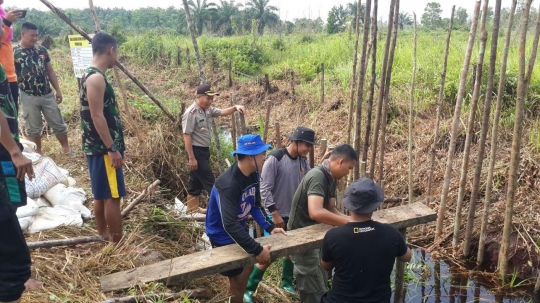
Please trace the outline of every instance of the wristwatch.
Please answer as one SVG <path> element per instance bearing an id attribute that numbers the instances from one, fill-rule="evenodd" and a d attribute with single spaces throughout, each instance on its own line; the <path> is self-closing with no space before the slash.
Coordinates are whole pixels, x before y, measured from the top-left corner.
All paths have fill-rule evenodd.
<path id="1" fill-rule="evenodd" d="M 118 151 L 116 148 L 115 144 L 114 144 L 106 150 L 109 152 L 113 152 L 113 153 Z"/>

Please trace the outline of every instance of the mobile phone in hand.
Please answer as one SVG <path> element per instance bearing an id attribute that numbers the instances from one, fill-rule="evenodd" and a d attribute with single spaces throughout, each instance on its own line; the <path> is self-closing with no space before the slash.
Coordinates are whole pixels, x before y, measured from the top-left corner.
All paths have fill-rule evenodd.
<path id="1" fill-rule="evenodd" d="M 27 11 L 25 8 L 24 10 L 20 10 L 18 11 L 22 13 L 21 14 L 20 18 L 25 18 L 27 13 Z"/>

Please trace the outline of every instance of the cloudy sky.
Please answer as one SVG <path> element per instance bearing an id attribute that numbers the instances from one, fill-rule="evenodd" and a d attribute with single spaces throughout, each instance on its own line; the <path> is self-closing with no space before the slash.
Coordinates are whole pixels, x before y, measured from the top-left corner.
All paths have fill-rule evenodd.
<path id="1" fill-rule="evenodd" d="M 326 20 L 327 15 L 332 6 L 341 4 L 345 5 L 354 0 L 270 0 L 271 4 L 277 6 L 280 10 L 281 18 L 289 21 L 298 18 L 316 18 L 320 16 L 323 20 Z M 449 17 L 451 12 L 452 5 L 460 6 L 466 8 L 471 13 L 474 7 L 475 1 L 471 0 L 401 0 L 400 10 L 409 13 L 415 12 L 419 20 L 427 2 L 437 1 L 442 4 L 443 12 L 443 17 Z M 133 9 L 150 6 L 166 8 L 171 6 L 179 8 L 181 6 L 181 0 L 153 0 L 150 2 L 131 0 L 94 0 L 94 6 L 115 8 L 118 7 L 129 9 Z M 52 4 L 60 8 L 87 8 L 88 2 L 84 0 L 49 0 Z M 41 9 L 47 9 L 39 0 L 25 0 L 23 9 L 27 7 Z M 390 0 L 379 0 L 379 16 L 387 16 Z M 19 1 L 5 0 L 4 6 L 21 6 Z M 502 7 L 511 7 L 511 0 L 502 0 Z M 490 6 L 495 6 L 495 0 L 490 0 Z M 245 3 L 247 0 L 236 0 L 237 3 Z M 215 3 L 219 3 L 219 0 L 214 0 Z M 537 0 L 532 3 L 536 6 Z"/>

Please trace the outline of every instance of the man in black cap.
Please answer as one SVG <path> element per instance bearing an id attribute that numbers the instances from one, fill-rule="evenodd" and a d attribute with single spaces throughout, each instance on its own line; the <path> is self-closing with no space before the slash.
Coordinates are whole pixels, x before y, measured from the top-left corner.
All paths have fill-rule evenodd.
<path id="1" fill-rule="evenodd" d="M 241 114 L 245 113 L 245 106 L 237 105 L 222 110 L 211 106 L 213 102 L 214 96 L 219 96 L 219 93 L 213 91 L 209 84 L 201 84 L 196 91 L 197 97 L 196 101 L 187 109 L 182 118 L 182 125 L 185 147 L 188 157 L 190 168 L 190 176 L 187 201 L 188 212 L 197 212 L 206 214 L 206 209 L 199 207 L 199 198 L 203 189 L 210 193 L 215 181 L 215 177 L 209 162 L 210 156 L 211 132 L 212 122 L 215 117 L 232 115 L 236 110 Z"/>
<path id="2" fill-rule="evenodd" d="M 309 163 L 306 157 L 312 149 L 314 145 L 318 145 L 315 141 L 315 132 L 311 129 L 302 126 L 298 126 L 292 135 L 286 135 L 292 142 L 285 148 L 281 148 L 274 151 L 269 154 L 262 169 L 261 182 L 261 196 L 265 206 L 268 211 L 275 226 L 286 229 L 290 213 L 292 200 L 298 186 L 303 178 L 310 169 Z M 265 272 L 269 265 L 256 264 L 253 271 L 250 276 L 244 298 L 244 303 L 253 303 L 252 297 L 264 275 Z M 282 262 L 282 279 L 281 288 L 290 293 L 296 293 L 292 284 L 293 278 L 293 270 L 294 266 L 289 257 L 285 257 Z"/>
<path id="3" fill-rule="evenodd" d="M 372 180 L 367 178 L 362 178 L 357 180 L 345 190 L 343 204 L 350 212 L 351 222 L 328 231 L 323 240 L 321 266 L 328 271 L 336 268 L 331 290 L 322 297 L 321 302 L 326 303 L 343 303 L 358 302 L 389 303 L 391 296 L 391 283 L 390 278 L 396 257 L 405 263 L 411 260 L 411 252 L 401 234 L 396 228 L 388 224 L 379 223 L 372 220 L 372 213 L 383 203 L 384 195 L 382 188 Z"/>

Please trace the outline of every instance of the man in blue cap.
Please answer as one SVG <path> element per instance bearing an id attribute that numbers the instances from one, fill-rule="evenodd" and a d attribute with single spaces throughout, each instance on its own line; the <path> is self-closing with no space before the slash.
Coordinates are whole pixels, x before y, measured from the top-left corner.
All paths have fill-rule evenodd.
<path id="1" fill-rule="evenodd" d="M 391 284 L 390 277 L 396 258 L 407 263 L 411 258 L 411 252 L 401 234 L 396 228 L 388 224 L 379 223 L 372 220 L 372 214 L 384 201 L 383 189 L 370 178 L 362 178 L 357 180 L 345 190 L 343 205 L 350 211 L 351 221 L 345 225 L 329 230 L 323 239 L 321 266 L 328 271 L 336 268 L 331 290 L 322 297 L 321 302 L 328 303 L 370 302 L 379 303 L 389 303 L 391 296 Z"/>
<path id="2" fill-rule="evenodd" d="M 254 255 L 258 263 L 266 265 L 271 263 L 270 249 L 271 245 L 262 246 L 251 237 L 246 229 L 246 222 L 250 214 L 265 231 L 271 234 L 281 233 L 286 235 L 284 229 L 276 227 L 267 220 L 267 216 L 262 206 L 259 185 L 259 175 L 265 160 L 266 151 L 271 148 L 271 145 L 265 144 L 259 135 L 245 135 L 238 139 L 238 149 L 232 153 L 239 159 L 217 179 L 211 191 L 206 220 L 206 232 L 213 247 L 219 247 L 236 243 L 248 253 Z M 220 273 L 229 278 L 230 286 L 230 303 L 242 303 L 248 279 L 253 269 L 252 265 Z"/>

